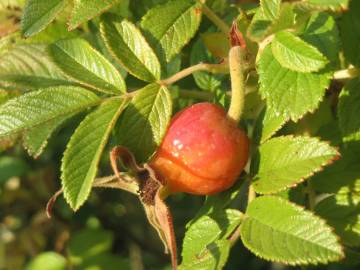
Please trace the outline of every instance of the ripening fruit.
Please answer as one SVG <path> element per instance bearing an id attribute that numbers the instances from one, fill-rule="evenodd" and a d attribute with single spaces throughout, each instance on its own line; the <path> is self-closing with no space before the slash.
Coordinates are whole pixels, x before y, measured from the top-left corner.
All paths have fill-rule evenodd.
<path id="1" fill-rule="evenodd" d="M 150 162 L 151 167 L 155 170 L 158 175 L 162 177 L 171 192 L 184 192 L 201 195 L 207 195 L 216 193 L 227 189 L 232 186 L 246 164 L 248 159 L 249 149 L 249 142 L 245 132 L 236 127 L 236 123 L 228 118 L 224 109 L 216 105 L 209 103 L 198 103 L 178 113 L 173 119 L 166 134 L 162 143 L 157 152 Z"/>

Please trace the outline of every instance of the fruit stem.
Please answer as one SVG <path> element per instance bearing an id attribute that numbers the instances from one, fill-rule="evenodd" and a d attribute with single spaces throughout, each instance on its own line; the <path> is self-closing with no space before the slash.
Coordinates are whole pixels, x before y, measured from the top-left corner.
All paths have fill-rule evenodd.
<path id="1" fill-rule="evenodd" d="M 228 35 L 230 30 L 230 27 L 218 16 L 205 4 L 202 5 L 202 10 L 203 12 L 211 22 L 215 25 L 226 35 Z"/>
<path id="2" fill-rule="evenodd" d="M 218 64 L 200 63 L 189 67 L 184 69 L 170 77 L 166 79 L 159 82 L 161 84 L 167 86 L 165 85 L 170 85 L 185 77 L 190 75 L 198 71 L 207 71 L 213 73 L 227 73 L 228 71 L 228 66 L 226 62 L 225 62 Z"/>
<path id="3" fill-rule="evenodd" d="M 229 110 L 227 114 L 229 118 L 233 119 L 237 124 L 240 120 L 244 109 L 245 89 L 245 82 L 243 68 L 243 64 L 244 52 L 246 51 L 239 46 L 235 46 L 230 49 L 229 54 L 229 62 L 231 82 L 231 90 L 232 92 L 231 97 L 231 101 Z"/>
<path id="4" fill-rule="evenodd" d="M 345 79 L 354 78 L 358 76 L 360 76 L 360 70 L 356 68 L 352 67 L 347 68 L 349 69 L 340 70 L 336 71 L 333 76 L 333 78 L 338 80 Z"/>

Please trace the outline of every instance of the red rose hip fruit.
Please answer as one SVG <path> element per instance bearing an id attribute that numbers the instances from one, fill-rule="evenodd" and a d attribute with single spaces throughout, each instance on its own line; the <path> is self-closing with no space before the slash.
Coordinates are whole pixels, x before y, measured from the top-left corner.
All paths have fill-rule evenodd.
<path id="1" fill-rule="evenodd" d="M 158 175 L 162 177 L 171 192 L 184 192 L 201 195 L 208 195 L 223 191 L 232 186 L 243 169 L 247 162 L 249 151 L 249 142 L 245 133 L 237 127 L 235 122 L 227 117 L 226 112 L 219 106 L 209 103 L 198 103 L 179 112 L 173 119 L 164 138 L 162 143 L 157 152 L 150 162 L 151 167 L 155 170 Z"/>

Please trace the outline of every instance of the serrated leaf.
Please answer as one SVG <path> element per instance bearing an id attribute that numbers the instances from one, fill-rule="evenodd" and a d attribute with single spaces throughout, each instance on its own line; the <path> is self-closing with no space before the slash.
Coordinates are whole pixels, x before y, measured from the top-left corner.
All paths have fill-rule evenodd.
<path id="1" fill-rule="evenodd" d="M 346 84 L 340 93 L 337 114 L 338 112 L 339 123 L 340 129 L 343 136 L 343 141 L 347 142 L 354 140 L 360 140 L 360 120 L 358 116 L 360 112 L 360 79 L 353 79 Z"/>
<path id="2" fill-rule="evenodd" d="M 273 20 L 277 18 L 280 12 L 281 0 L 260 0 L 260 7 L 262 10 L 262 11 L 266 18 L 270 19 L 268 20 Z"/>
<path id="3" fill-rule="evenodd" d="M 64 197 L 71 207 L 75 212 L 85 202 L 90 193 L 93 181 L 96 176 L 101 155 L 104 149 L 113 128 L 119 116 L 127 104 L 127 100 L 117 99 L 112 99 L 103 103 L 93 112 L 88 115 L 80 124 L 72 136 L 68 144 L 63 156 L 61 168 L 62 174 L 61 176 L 64 193 Z"/>
<path id="4" fill-rule="evenodd" d="M 126 20 L 121 20 L 108 16 L 103 19 L 100 27 L 101 33 L 107 47 L 116 59 L 127 69 L 129 73 L 142 80 L 152 82 L 160 79 L 161 73 L 161 69 L 160 64 L 156 56 L 151 47 L 150 47 L 140 31 L 130 22 Z"/>
<path id="5" fill-rule="evenodd" d="M 196 260 L 192 260 L 185 264 L 184 263 L 179 266 L 180 270 L 203 269 L 207 269 L 222 270 L 225 265 L 229 256 L 231 245 L 230 241 L 224 239 L 222 240 L 218 240 L 213 242 L 206 247 L 202 252 L 198 254 Z"/>
<path id="6" fill-rule="evenodd" d="M 77 113 L 91 106 L 98 104 L 100 100 L 96 95 L 89 91 L 79 87 L 67 86 L 60 86 L 58 87 L 48 88 L 28 93 L 16 98 L 11 99 L 0 107 L 0 137 L 5 137 L 40 125 L 59 117 L 72 113 Z"/>
<path id="7" fill-rule="evenodd" d="M 186 45 L 195 34 L 199 27 L 202 13 L 201 9 L 201 5 L 199 2 L 191 0 L 174 0 L 168 2 L 165 4 L 157 6 L 148 11 L 146 15 L 142 18 L 141 25 L 142 29 L 148 34 L 149 38 L 156 47 L 158 54 L 168 62 Z"/>
<path id="8" fill-rule="evenodd" d="M 336 149 L 333 148 L 326 143 L 322 142 L 315 138 L 285 136 L 287 137 L 279 137 L 268 140 L 259 147 L 259 151 L 256 155 L 253 167 L 257 174 L 255 176 L 253 180 L 253 185 L 256 192 L 263 194 L 275 193 L 295 185 L 303 181 L 310 176 L 337 157 L 338 153 Z"/>
<path id="9" fill-rule="evenodd" d="M 217 244 L 226 239 L 240 223 L 242 218 L 241 212 L 231 209 L 226 209 L 226 210 L 214 212 L 210 215 L 204 215 L 200 217 L 194 222 L 190 226 L 187 231 L 183 242 L 182 263 L 179 269 L 222 269 L 228 255 L 229 250 L 226 248 L 227 244 L 222 242 L 226 250 L 219 250 Z M 213 254 L 211 251 L 212 246 L 218 251 Z M 209 268 L 199 268 L 207 265 Z"/>
<path id="10" fill-rule="evenodd" d="M 303 72 L 313 72 L 318 71 L 324 67 L 328 62 L 326 58 L 314 47 L 302 40 L 302 39 L 291 33 L 286 31 L 282 31 L 277 33 L 276 33 L 274 38 L 271 44 L 272 52 L 277 61 L 284 67 L 294 71 Z"/>
<path id="11" fill-rule="evenodd" d="M 257 255 L 267 260 L 280 262 L 292 265 L 326 263 L 339 260 L 343 257 L 343 253 L 342 248 L 338 242 L 336 236 L 323 220 L 309 212 L 285 200 L 278 197 L 268 196 L 262 196 L 252 201 L 248 207 L 246 212 L 247 218 L 241 223 L 241 237 L 244 245 Z"/>
<path id="12" fill-rule="evenodd" d="M 225 76 L 217 74 L 212 74 L 208 72 L 204 71 L 194 72 L 193 75 L 196 83 L 202 90 L 212 91 L 220 87 L 222 80 Z M 191 51 L 190 60 L 191 66 L 200 63 L 200 62 L 209 63 L 215 62 L 214 56 L 213 58 L 210 53 L 206 48 L 201 39 L 198 39 L 193 46 Z"/>
<path id="13" fill-rule="evenodd" d="M 334 228 L 336 233 L 340 236 L 343 243 L 349 246 L 360 246 L 360 179 L 355 182 L 355 186 L 351 187 L 347 192 L 340 191 L 340 192 L 332 196 L 326 198 L 316 205 L 315 209 L 316 213 L 322 217 Z"/>
<path id="14" fill-rule="evenodd" d="M 25 5 L 22 17 L 21 26 L 21 31 L 24 36 L 27 37 L 31 36 L 39 32 L 44 29 L 47 25 L 51 23 L 59 12 L 64 8 L 66 1 L 64 0 L 54 0 L 50 1 L 46 0 L 28 0 Z"/>
<path id="15" fill-rule="evenodd" d="M 283 116 L 284 117 L 289 117 L 293 120 L 296 121 L 302 117 L 306 112 L 315 110 L 325 94 L 325 89 L 330 83 L 330 73 L 302 73 L 290 70 L 281 66 L 281 65 L 274 57 L 269 44 L 264 50 L 259 61 L 260 90 L 259 90 L 263 98 L 265 98 L 270 109 Z"/>
<path id="16" fill-rule="evenodd" d="M 130 103 L 128 107 L 125 111 L 117 131 L 119 142 L 119 144 L 128 147 L 135 156 L 138 162 L 144 162 L 149 158 L 160 144 L 165 133 L 172 114 L 172 101 L 170 93 L 166 87 L 156 84 L 151 84 L 137 91 L 139 91 Z"/>
<path id="17" fill-rule="evenodd" d="M 257 10 L 251 22 L 247 31 L 249 38 L 254 41 L 259 42 L 266 38 L 268 36 L 279 31 L 290 28 L 295 25 L 295 19 L 296 15 L 291 4 L 287 3 L 283 3 L 281 6 L 280 11 L 277 18 L 271 20 L 265 16 L 263 9 L 261 8 Z"/>
<path id="18" fill-rule="evenodd" d="M 117 94 L 126 92 L 126 86 L 124 81 L 117 69 L 103 56 L 91 46 L 89 43 L 82 39 L 78 38 L 74 39 L 59 40 L 49 46 L 49 52 L 55 64 L 67 75 L 80 83 L 106 93 L 113 94 Z"/>
<path id="19" fill-rule="evenodd" d="M 72 12 L 69 21 L 69 30 L 72 30 L 76 28 L 80 25 L 96 16 L 98 16 L 102 13 L 109 9 L 120 1 L 121 0 L 92 0 L 90 4 L 89 1 L 85 0 L 74 0 L 74 4 Z"/>
<path id="20" fill-rule="evenodd" d="M 72 114 L 68 114 L 63 116 L 58 117 L 39 126 L 30 129 L 24 132 L 23 138 L 23 142 L 24 148 L 28 151 L 29 155 L 33 156 L 35 158 L 39 157 L 45 148 L 47 144 L 49 139 L 56 129 L 57 130 L 64 122 L 73 115 Z"/>
<path id="21" fill-rule="evenodd" d="M 340 44 L 340 40 L 339 33 L 336 22 L 334 17 L 325 12 L 313 12 L 313 13 L 305 25 L 303 30 L 299 33 L 300 38 L 318 49 L 331 63 L 326 67 L 327 69 L 329 65 L 332 69 L 338 69 L 339 56 Z"/>
<path id="22" fill-rule="evenodd" d="M 29 45 L 20 45 L 16 46 L 0 57 L 0 83 L 5 86 L 18 88 L 22 90 L 34 89 L 71 83 L 52 62 L 47 54 L 45 45 L 27 44 Z"/>
<path id="23" fill-rule="evenodd" d="M 360 15 L 359 17 L 360 9 L 360 1 L 354 0 L 350 2 L 349 10 L 342 16 L 340 26 L 343 47 L 345 56 L 347 60 L 355 66 L 360 67 Z"/>
<path id="24" fill-rule="evenodd" d="M 335 10 L 333 11 L 339 10 L 343 10 L 347 9 L 349 1 L 350 0 L 307 0 L 303 2 L 305 3 L 303 4 L 308 4 L 312 9 L 316 9 L 317 8 L 323 10 Z"/>
<path id="25" fill-rule="evenodd" d="M 255 125 L 254 136 L 254 141 L 261 144 L 273 136 L 288 120 L 287 118 L 282 115 L 276 114 L 274 110 L 271 109 L 266 107 L 263 110 L 256 121 Z"/>

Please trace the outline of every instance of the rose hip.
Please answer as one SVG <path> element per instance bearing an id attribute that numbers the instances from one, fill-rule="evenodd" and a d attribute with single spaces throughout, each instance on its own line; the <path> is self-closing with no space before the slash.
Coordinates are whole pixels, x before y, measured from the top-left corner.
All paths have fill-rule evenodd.
<path id="1" fill-rule="evenodd" d="M 243 169 L 247 162 L 249 151 L 249 142 L 245 132 L 238 128 L 233 120 L 229 119 L 224 109 L 216 105 L 209 103 L 198 103 L 179 112 L 173 119 L 164 138 L 162 143 L 157 152 L 150 162 L 151 166 L 156 172 L 165 182 L 171 192 L 184 192 L 201 195 L 208 195 L 223 191 L 232 186 Z"/>

